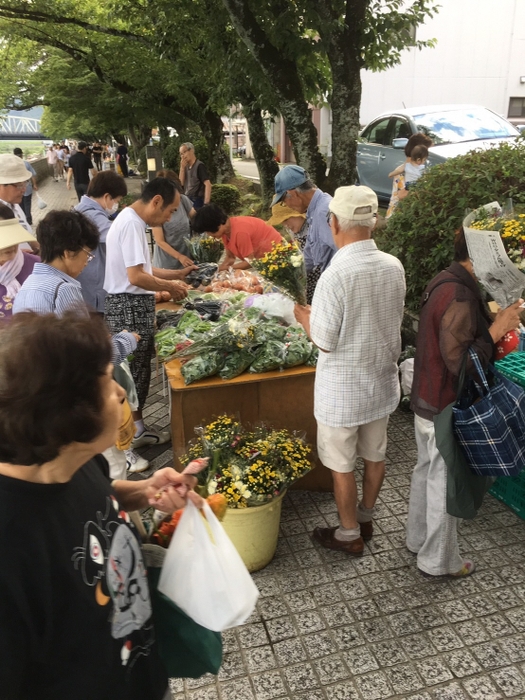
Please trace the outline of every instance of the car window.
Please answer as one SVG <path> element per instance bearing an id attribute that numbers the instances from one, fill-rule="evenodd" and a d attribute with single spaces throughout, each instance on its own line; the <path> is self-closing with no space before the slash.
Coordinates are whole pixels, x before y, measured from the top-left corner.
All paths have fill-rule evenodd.
<path id="1" fill-rule="evenodd" d="M 395 120 L 391 140 L 398 138 L 410 138 L 412 135 L 412 131 L 410 126 L 408 122 L 404 119 L 397 117 Z"/>
<path id="2" fill-rule="evenodd" d="M 361 135 L 361 140 L 365 142 L 383 145 L 387 145 L 386 141 L 390 119 L 389 117 L 378 121 L 368 126 Z"/>
<path id="3" fill-rule="evenodd" d="M 519 132 L 509 122 L 488 110 L 481 108 L 454 110 L 422 114 L 413 117 L 419 131 L 425 133 L 433 140 L 434 145 L 465 142 L 483 139 L 490 139 L 517 136 Z"/>

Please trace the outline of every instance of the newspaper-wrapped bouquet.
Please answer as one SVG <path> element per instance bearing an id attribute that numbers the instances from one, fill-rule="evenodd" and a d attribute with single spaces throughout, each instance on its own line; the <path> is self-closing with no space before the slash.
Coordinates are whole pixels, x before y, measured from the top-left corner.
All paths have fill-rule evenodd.
<path id="1" fill-rule="evenodd" d="M 477 278 L 486 290 L 501 307 L 505 308 L 520 298 L 525 287 L 525 218 L 525 214 L 515 214 L 511 207 L 504 211 L 498 202 L 492 202 L 470 213 L 464 220 L 463 225 L 470 258 Z"/>

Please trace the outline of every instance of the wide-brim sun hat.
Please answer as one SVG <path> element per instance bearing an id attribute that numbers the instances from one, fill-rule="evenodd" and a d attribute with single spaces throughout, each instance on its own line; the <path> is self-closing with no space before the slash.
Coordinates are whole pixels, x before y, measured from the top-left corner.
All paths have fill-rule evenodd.
<path id="1" fill-rule="evenodd" d="M 31 174 L 25 165 L 23 160 L 19 157 L 12 154 L 2 154 L 0 157 L 0 185 L 6 185 L 19 183 L 31 179 Z"/>
<path id="2" fill-rule="evenodd" d="M 276 226 L 280 225 L 290 218 L 295 217 L 299 217 L 304 220 L 306 218 L 305 214 L 300 213 L 296 211 L 281 202 L 272 207 L 272 217 L 266 222 L 272 226 Z"/>
<path id="3" fill-rule="evenodd" d="M 272 201 L 271 206 L 273 207 L 280 202 L 288 190 L 294 189 L 305 183 L 309 178 L 308 173 L 301 167 L 297 165 L 288 165 L 281 169 L 275 177 L 275 195 Z"/>
<path id="4" fill-rule="evenodd" d="M 368 187 L 363 185 L 342 186 L 336 189 L 333 199 L 329 202 L 329 210 L 338 217 L 354 221 L 362 221 L 367 220 L 374 216 L 378 210 L 378 198 L 374 191 Z"/>
<path id="5" fill-rule="evenodd" d="M 5 220 L 0 220 L 0 250 L 8 248 L 21 243 L 30 242 L 36 242 L 37 239 L 22 226 L 17 218 Z"/>

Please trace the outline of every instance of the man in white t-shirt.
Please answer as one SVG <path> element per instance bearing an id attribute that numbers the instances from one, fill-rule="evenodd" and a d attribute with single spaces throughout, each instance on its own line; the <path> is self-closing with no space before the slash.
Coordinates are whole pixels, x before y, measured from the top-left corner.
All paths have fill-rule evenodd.
<path id="1" fill-rule="evenodd" d="M 145 428 L 142 417 L 142 410 L 148 394 L 151 374 L 151 361 L 154 351 L 155 291 L 168 291 L 176 301 L 187 296 L 187 285 L 181 281 L 195 266 L 179 270 L 167 270 L 153 268 L 146 233 L 146 226 L 160 226 L 169 221 L 173 212 L 177 210 L 177 191 L 172 181 L 165 178 L 154 178 L 144 189 L 141 198 L 120 213 L 108 231 L 106 242 L 106 270 L 104 288 L 107 293 L 105 304 L 105 318 L 110 329 L 114 334 L 131 328 L 141 336 L 130 365 L 138 396 L 140 406 L 134 414 L 136 433 L 132 447 L 164 443 L 170 439 L 169 432 L 159 432 Z"/>

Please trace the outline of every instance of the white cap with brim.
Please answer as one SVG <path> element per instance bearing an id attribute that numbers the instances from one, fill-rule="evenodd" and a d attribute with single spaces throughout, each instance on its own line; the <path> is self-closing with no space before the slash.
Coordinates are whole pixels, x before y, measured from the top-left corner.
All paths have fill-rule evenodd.
<path id="1" fill-rule="evenodd" d="M 37 239 L 22 226 L 17 218 L 6 220 L 0 220 L 0 250 L 7 248 L 26 242 L 36 242 Z"/>
<path id="2" fill-rule="evenodd" d="M 31 174 L 25 165 L 23 160 L 19 157 L 12 154 L 0 154 L 0 185 L 6 185 L 19 183 L 31 179 Z"/>
<path id="3" fill-rule="evenodd" d="M 374 216 L 378 210 L 378 200 L 377 196 L 373 190 L 366 186 L 360 185 L 354 185 L 340 187 L 336 190 L 333 198 L 329 204 L 329 210 L 338 217 L 354 221 L 362 221 L 367 220 Z"/>

